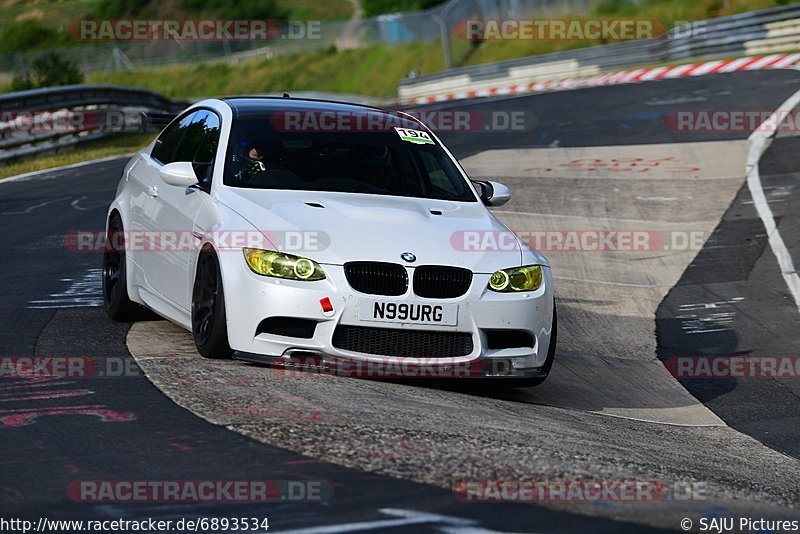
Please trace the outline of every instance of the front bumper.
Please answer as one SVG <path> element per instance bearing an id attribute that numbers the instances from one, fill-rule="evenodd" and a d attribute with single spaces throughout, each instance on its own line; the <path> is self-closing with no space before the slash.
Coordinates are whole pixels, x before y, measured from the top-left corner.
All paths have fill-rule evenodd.
<path id="1" fill-rule="evenodd" d="M 409 376 L 425 376 L 425 369 L 436 368 L 435 373 L 453 373 L 461 377 L 467 368 L 470 376 L 517 377 L 540 377 L 549 350 L 553 313 L 553 283 L 550 267 L 543 267 L 543 284 L 537 291 L 509 294 L 492 292 L 487 289 L 489 274 L 474 274 L 471 286 L 465 295 L 451 299 L 431 299 L 415 296 L 410 283 L 406 294 L 395 297 L 362 294 L 350 288 L 342 266 L 323 265 L 327 279 L 314 282 L 304 282 L 264 277 L 249 271 L 240 254 L 231 251 L 220 254 L 224 288 L 229 342 L 239 358 L 252 361 L 295 363 L 301 360 L 306 368 L 312 360 L 323 371 L 357 373 L 365 369 L 402 373 Z M 334 333 L 339 326 L 348 326 L 415 331 L 465 333 L 472 337 L 472 351 L 464 355 L 432 354 L 421 357 L 390 357 L 341 349 L 334 346 Z M 456 325 L 451 326 L 367 321 L 359 318 L 358 308 L 363 299 L 384 300 L 397 303 L 454 304 L 458 306 Z M 310 338 L 256 332 L 263 320 L 275 317 L 312 320 L 317 323 Z M 320 300 L 328 297 L 333 306 L 333 312 L 323 312 Z M 527 337 L 530 341 L 516 346 L 508 341 L 513 332 L 514 339 Z M 406 267 L 411 281 L 414 267 Z"/>

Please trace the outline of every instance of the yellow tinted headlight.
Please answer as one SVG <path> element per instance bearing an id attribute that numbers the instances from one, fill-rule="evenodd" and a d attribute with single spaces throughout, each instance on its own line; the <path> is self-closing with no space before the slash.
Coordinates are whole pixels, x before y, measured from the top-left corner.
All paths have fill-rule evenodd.
<path id="1" fill-rule="evenodd" d="M 516 268 L 505 269 L 497 271 L 492 275 L 489 281 L 489 289 L 498 292 L 512 292 L 533 291 L 537 289 L 541 286 L 543 278 L 542 270 L 541 266 L 535 265 Z"/>
<path id="2" fill-rule="evenodd" d="M 246 262 L 252 271 L 263 276 L 306 281 L 313 281 L 325 279 L 325 274 L 321 266 L 312 260 L 278 252 L 258 249 L 244 248 L 243 252 Z"/>

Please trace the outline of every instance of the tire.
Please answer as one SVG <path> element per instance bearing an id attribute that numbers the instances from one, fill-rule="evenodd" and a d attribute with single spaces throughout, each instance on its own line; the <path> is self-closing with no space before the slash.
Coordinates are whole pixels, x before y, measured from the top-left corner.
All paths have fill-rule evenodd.
<path id="1" fill-rule="evenodd" d="M 104 307 L 109 317 L 113 320 L 123 322 L 134 321 L 141 313 L 143 308 L 130 300 L 127 291 L 127 269 L 125 247 L 124 229 L 121 219 L 118 214 L 114 214 L 109 221 L 106 236 L 107 242 L 103 256 L 102 287 Z"/>
<path id="2" fill-rule="evenodd" d="M 206 248 L 199 255 L 192 297 L 191 314 L 192 333 L 196 347 L 199 353 L 206 358 L 221 359 L 230 358 L 233 352 L 228 341 L 224 294 L 218 259 L 212 249 Z"/>
<path id="3" fill-rule="evenodd" d="M 552 327 L 548 352 L 545 362 L 541 369 L 545 374 L 545 376 L 526 378 L 521 378 L 499 379 L 503 385 L 514 388 L 533 387 L 539 385 L 545 381 L 551 369 L 555 357 L 557 342 L 557 311 L 554 302 L 554 307 Z"/>

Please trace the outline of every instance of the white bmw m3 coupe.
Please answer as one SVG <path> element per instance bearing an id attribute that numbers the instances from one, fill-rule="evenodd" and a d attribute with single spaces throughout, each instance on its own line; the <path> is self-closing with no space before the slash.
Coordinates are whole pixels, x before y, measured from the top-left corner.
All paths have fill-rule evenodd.
<path id="1" fill-rule="evenodd" d="M 513 387 L 536 385 L 547 377 L 555 355 L 556 327 L 553 280 L 548 260 L 525 244 L 486 209 L 509 201 L 511 191 L 500 183 L 472 180 L 437 136 L 418 120 L 401 112 L 349 104 L 293 98 L 243 97 L 200 101 L 172 120 L 154 141 L 126 164 L 116 195 L 108 210 L 103 268 L 103 292 L 107 312 L 114 320 L 131 320 L 141 305 L 191 331 L 199 353 L 206 357 L 240 359 L 277 365 L 307 355 L 324 366 L 394 363 L 403 370 L 431 367 L 453 371 L 455 376 L 490 378 Z"/>

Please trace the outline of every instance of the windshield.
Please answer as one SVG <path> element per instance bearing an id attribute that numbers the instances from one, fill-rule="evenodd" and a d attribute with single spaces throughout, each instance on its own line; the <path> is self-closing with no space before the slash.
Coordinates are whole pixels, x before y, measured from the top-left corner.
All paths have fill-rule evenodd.
<path id="1" fill-rule="evenodd" d="M 238 120 L 234 122 L 229 143 L 224 182 L 227 186 L 247 188 L 323 191 L 417 197 L 434 199 L 476 202 L 475 196 L 462 176 L 438 142 L 429 138 L 416 139 L 417 132 L 387 126 L 379 131 L 282 131 L 271 114 L 265 114 L 263 118 Z"/>

